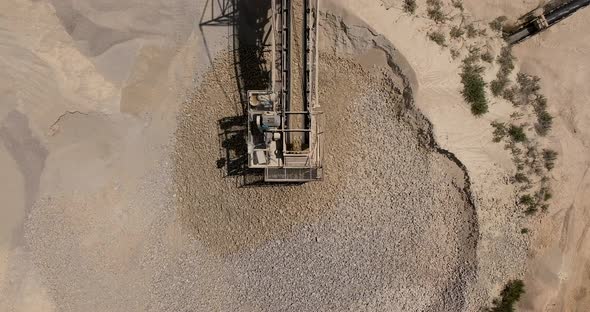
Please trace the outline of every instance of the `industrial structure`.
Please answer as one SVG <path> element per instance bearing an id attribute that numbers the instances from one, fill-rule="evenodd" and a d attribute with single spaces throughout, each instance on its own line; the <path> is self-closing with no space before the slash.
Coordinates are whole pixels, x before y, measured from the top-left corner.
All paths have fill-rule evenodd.
<path id="1" fill-rule="evenodd" d="M 546 29 L 564 19 L 574 13 L 578 10 L 587 6 L 590 4 L 590 0 L 555 0 L 546 4 L 546 5 L 528 13 L 519 19 L 516 26 L 509 30 L 505 38 L 508 43 L 515 44 L 520 42 Z"/>
<path id="2" fill-rule="evenodd" d="M 271 38 L 270 69 L 270 84 L 266 90 L 247 90 L 248 110 L 247 146 L 248 152 L 248 167 L 263 169 L 265 182 L 306 182 L 322 179 L 322 114 L 318 100 L 317 78 L 318 48 L 318 8 L 319 0 L 272 0 L 270 33 Z"/>

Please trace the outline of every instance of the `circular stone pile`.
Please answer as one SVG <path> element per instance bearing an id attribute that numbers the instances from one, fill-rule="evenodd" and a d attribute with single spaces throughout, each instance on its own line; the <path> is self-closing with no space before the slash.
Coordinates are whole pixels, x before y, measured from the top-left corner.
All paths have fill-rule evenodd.
<path id="1" fill-rule="evenodd" d="M 302 185 L 268 186 L 246 186 L 242 174 L 244 129 L 240 127 L 242 108 L 231 55 L 227 54 L 218 58 L 197 92 L 181 113 L 177 135 L 174 176 L 182 226 L 203 248 L 191 256 L 209 259 L 205 267 L 193 262 L 177 267 L 190 275 L 206 276 L 212 268 L 223 272 L 223 278 L 207 279 L 211 298 L 199 298 L 196 310 L 283 311 L 459 311 L 463 306 L 463 294 L 474 269 L 476 237 L 473 210 L 464 191 L 465 174 L 455 163 L 429 146 L 431 136 L 428 123 L 402 94 L 401 78 L 385 67 L 360 65 L 356 58 L 321 55 L 320 78 L 320 100 L 325 118 L 324 181 Z M 170 286 L 167 301 L 184 301 L 183 308 L 190 307 L 190 291 Z M 214 289 L 223 290 L 223 305 Z"/>

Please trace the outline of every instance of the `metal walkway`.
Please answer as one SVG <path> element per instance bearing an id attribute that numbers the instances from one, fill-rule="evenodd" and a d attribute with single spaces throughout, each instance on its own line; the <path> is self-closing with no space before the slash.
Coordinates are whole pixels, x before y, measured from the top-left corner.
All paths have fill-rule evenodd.
<path id="1" fill-rule="evenodd" d="M 304 182 L 322 179 L 321 114 L 317 90 L 318 37 L 318 8 L 319 0 L 272 0 L 272 26 L 271 30 L 272 54 L 271 84 L 267 90 L 248 90 L 248 164 L 250 168 L 260 168 L 265 170 L 265 182 Z"/>

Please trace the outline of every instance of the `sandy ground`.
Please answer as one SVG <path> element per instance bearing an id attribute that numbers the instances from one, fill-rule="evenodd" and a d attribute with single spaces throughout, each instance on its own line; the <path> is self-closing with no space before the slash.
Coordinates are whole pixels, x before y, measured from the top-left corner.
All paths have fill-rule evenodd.
<path id="1" fill-rule="evenodd" d="M 399 1 L 324 1 L 324 53 L 322 98 L 335 98 L 321 105 L 341 119 L 326 122 L 340 133 L 329 138 L 326 180 L 320 184 L 281 188 L 240 188 L 239 177 L 229 176 L 223 161 L 227 146 L 223 144 L 220 119 L 237 115 L 241 109 L 231 89 L 232 74 L 221 51 L 231 49 L 228 26 L 198 26 L 221 14 L 219 8 L 211 11 L 211 1 L 168 1 L 8 0 L 0 3 L 0 122 L 0 196 L 0 311 L 116 311 L 311 310 L 426 311 L 475 311 L 495 297 L 507 279 L 523 277 L 528 289 L 520 308 L 526 311 L 584 311 L 589 305 L 588 218 L 588 121 L 590 93 L 582 86 L 589 78 L 584 61 L 590 40 L 583 31 L 590 13 L 586 10 L 514 49 L 521 70 L 541 76 L 551 112 L 557 116 L 553 132 L 546 143 L 561 153 L 553 176 L 555 200 L 547 216 L 526 219 L 514 206 L 514 189 L 507 179 L 514 171 L 509 155 L 499 144 L 492 144 L 489 122 L 510 112 L 507 102 L 494 101 L 487 116 L 474 119 L 459 94 L 459 62 L 424 35 L 434 27 L 421 10 L 416 18 L 403 13 Z M 533 1 L 473 1 L 465 1 L 466 14 L 483 24 L 499 15 L 515 16 L 533 6 Z M 381 50 L 386 50 L 407 79 L 389 71 Z M 417 111 L 400 94 L 411 86 Z M 532 228 L 531 236 L 519 234 L 522 227 Z M 463 164 L 471 180 L 464 180 Z M 499 41 L 489 46 L 497 52 Z M 208 24 L 224 24 L 223 18 Z M 441 149 L 429 138 L 430 131 Z M 199 96 L 186 101 L 186 94 Z"/>
<path id="2" fill-rule="evenodd" d="M 338 1 L 336 5 L 356 14 L 365 22 L 389 39 L 407 59 L 416 75 L 416 104 L 434 124 L 435 134 L 442 147 L 452 150 L 468 169 L 473 182 L 473 190 L 477 197 L 481 236 L 478 246 L 480 279 L 477 284 L 487 286 L 492 297 L 501 287 L 502 279 L 521 277 L 524 270 L 527 290 L 520 307 L 523 311 L 586 311 L 589 305 L 587 291 L 590 284 L 587 247 L 588 211 L 588 132 L 585 126 L 589 115 L 588 101 L 590 97 L 584 83 L 588 78 L 587 64 L 588 36 L 584 31 L 590 12 L 586 9 L 540 35 L 515 48 L 515 54 L 519 59 L 517 69 L 541 77 L 543 90 L 550 102 L 550 111 L 556 118 L 553 133 L 544 144 L 560 152 L 560 160 L 552 175 L 556 199 L 547 215 L 530 220 L 522 220 L 517 216 L 505 212 L 514 208 L 507 195 L 511 193 L 508 186 L 500 186 L 512 169 L 506 153 L 491 144 L 488 123 L 510 112 L 503 100 L 493 100 L 489 114 L 480 119 L 471 118 L 458 93 L 458 64 L 450 57 L 448 49 L 438 49 L 424 37 L 424 33 L 437 27 L 427 20 L 423 11 L 418 10 L 418 17 L 411 17 L 401 11 L 401 1 L 385 1 L 373 5 L 351 1 Z M 539 1 L 475 1 L 465 1 L 466 14 L 471 20 L 484 25 L 501 14 L 515 18 L 537 7 Z M 534 237 L 530 248 L 525 248 L 505 225 L 509 224 L 534 228 Z M 418 1 L 419 7 L 424 8 L 425 3 Z M 495 260 L 503 258 L 504 264 Z M 501 269 L 501 274 L 491 273 Z"/>
<path id="3" fill-rule="evenodd" d="M 541 77 L 543 91 L 549 100 L 551 113 L 556 117 L 553 133 L 549 140 L 551 147 L 560 153 L 560 160 L 553 174 L 554 187 L 556 199 L 551 210 L 538 224 L 531 252 L 531 260 L 527 267 L 526 282 L 529 292 L 524 298 L 520 308 L 524 311 L 587 311 L 590 304 L 588 293 L 590 286 L 590 241 L 588 237 L 590 202 L 590 185 L 588 175 L 590 164 L 589 138 L 590 133 L 586 125 L 590 117 L 590 91 L 584 84 L 590 77 L 588 58 L 590 51 L 590 37 L 585 31 L 590 20 L 590 10 L 586 8 L 578 12 L 571 17 L 539 35 L 517 46 L 514 50 L 516 56 L 520 59 L 519 64 L 522 71 Z M 515 3 L 514 1 L 466 1 L 467 7 L 477 18 L 490 19 L 502 15 L 514 17 L 527 12 L 538 6 L 538 1 L 524 1 Z"/>
<path id="4" fill-rule="evenodd" d="M 162 185 L 149 182 L 159 180 L 159 168 L 165 166 L 164 152 L 174 129 L 176 110 L 185 89 L 194 84 L 195 72 L 208 67 L 207 49 L 212 53 L 228 40 L 212 40 L 195 28 L 205 7 L 205 1 L 167 1 L 162 3 L 137 1 L 43 1 L 10 0 L 1 2 L 0 33 L 0 156 L 2 204 L 0 223 L 0 311 L 118 310 L 108 306 L 133 288 L 132 283 L 141 282 L 137 277 L 124 273 L 136 265 L 130 259 L 134 249 L 142 245 L 151 223 L 157 222 L 162 199 L 154 195 L 162 192 Z M 102 296 L 94 296 L 92 300 L 80 300 L 69 293 L 87 294 L 85 299 L 98 289 L 109 290 Z M 227 31 L 208 29 L 214 38 L 222 38 Z M 83 270 L 86 274 L 67 274 L 71 270 Z M 130 310 L 138 304 L 130 302 Z"/>
<path id="5" fill-rule="evenodd" d="M 585 32 L 590 22 L 590 9 L 586 8 L 552 28 L 516 47 L 515 55 L 520 59 L 519 63 L 522 71 L 536 75 L 543 79 L 541 84 L 544 92 L 549 100 L 552 114 L 556 116 L 554 131 L 550 139 L 551 146 L 560 153 L 560 160 L 553 175 L 556 199 L 553 209 L 541 220 L 538 226 L 531 254 L 532 260 L 528 266 L 525 281 L 528 285 L 529 293 L 524 299 L 521 307 L 524 311 L 587 311 L 590 306 L 590 297 L 588 293 L 590 286 L 590 239 L 587 234 L 590 223 L 590 182 L 588 172 L 590 165 L 590 131 L 587 126 L 590 115 L 590 91 L 584 83 L 590 79 L 590 64 L 588 58 L 590 51 L 590 36 Z M 469 6 L 476 16 L 486 18 L 496 15 L 514 16 L 521 12 L 526 12 L 538 5 L 534 0 L 516 4 L 511 1 L 499 1 L 482 6 L 479 1 L 472 1 Z"/>

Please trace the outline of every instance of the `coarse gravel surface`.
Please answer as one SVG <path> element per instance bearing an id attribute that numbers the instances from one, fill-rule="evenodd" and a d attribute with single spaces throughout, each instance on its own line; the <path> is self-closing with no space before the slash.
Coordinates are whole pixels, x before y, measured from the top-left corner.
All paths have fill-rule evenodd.
<path id="1" fill-rule="evenodd" d="M 336 311 L 360 309 L 374 311 L 457 311 L 462 309 L 464 287 L 473 274 L 476 242 L 473 209 L 464 190 L 466 178 L 459 166 L 430 146 L 429 123 L 402 95 L 403 85 L 394 85 L 399 79 L 390 69 L 378 66 L 362 67 L 355 59 L 326 53 L 321 56 L 320 77 L 320 99 L 326 118 L 325 180 L 298 186 L 242 186 L 242 176 L 233 176 L 215 166 L 225 154 L 239 158 L 242 131 L 220 129 L 218 121 L 240 114 L 238 98 L 221 96 L 225 94 L 239 94 L 232 84 L 232 63 L 229 56 L 217 58 L 215 80 L 207 79 L 182 112 L 177 137 L 175 173 L 182 223 L 189 232 L 206 247 L 207 253 L 223 259 L 225 270 L 233 272 L 232 292 L 236 309 L 248 311 Z M 222 148 L 210 142 L 222 137 Z"/>
<path id="2" fill-rule="evenodd" d="M 360 60 L 370 51 L 362 50 L 356 55 L 342 55 L 337 52 L 322 52 L 320 68 L 320 102 L 325 113 L 325 178 L 322 182 L 285 186 L 245 186 L 240 165 L 243 148 L 243 130 L 240 126 L 242 107 L 236 81 L 233 55 L 227 52 L 219 54 L 209 72 L 204 75 L 201 84 L 181 110 L 170 156 L 159 161 L 151 172 L 142 177 L 142 185 L 127 184 L 114 179 L 89 197 L 72 191 L 42 198 L 28 217 L 25 230 L 26 250 L 22 257 L 36 269 L 17 273 L 23 276 L 35 276 L 45 285 L 57 311 L 461 311 L 464 307 L 464 294 L 476 268 L 476 244 L 478 229 L 470 199 L 468 178 L 458 164 L 432 146 L 431 125 L 413 106 L 407 81 L 388 66 L 366 64 Z M 102 115 L 71 115 L 72 121 L 86 122 L 103 119 Z M 345 36 L 340 29 L 332 33 Z M 374 64 L 387 64 L 383 59 Z"/>

